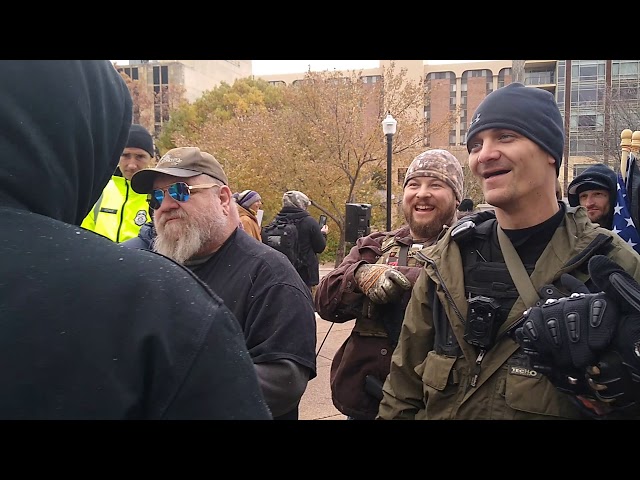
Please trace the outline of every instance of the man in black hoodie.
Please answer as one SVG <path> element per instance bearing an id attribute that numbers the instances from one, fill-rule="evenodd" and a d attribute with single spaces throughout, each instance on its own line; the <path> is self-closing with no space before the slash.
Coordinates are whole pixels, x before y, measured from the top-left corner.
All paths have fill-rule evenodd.
<path id="1" fill-rule="evenodd" d="M 126 143 L 132 119 L 132 98 L 123 80 L 109 61 L 38 61 L 0 61 L 0 229 L 2 236 L 0 243 L 0 385 L 0 419 L 271 419 L 238 323 L 219 298 L 185 268 L 152 252 L 128 249 L 79 226 L 111 177 Z"/>
<path id="2" fill-rule="evenodd" d="M 568 188 L 568 199 L 570 206 L 574 207 L 580 205 L 584 206 L 587 210 L 587 214 L 592 223 L 596 223 L 605 228 L 611 230 L 612 226 L 617 187 L 616 173 L 610 168 L 603 164 L 595 164 L 584 171 L 573 179 Z"/>

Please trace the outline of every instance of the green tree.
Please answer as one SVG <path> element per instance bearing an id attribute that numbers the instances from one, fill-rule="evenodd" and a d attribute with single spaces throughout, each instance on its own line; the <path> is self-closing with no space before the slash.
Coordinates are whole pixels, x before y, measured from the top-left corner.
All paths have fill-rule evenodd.
<path id="1" fill-rule="evenodd" d="M 237 80 L 231 85 L 223 82 L 215 88 L 205 92 L 199 99 L 192 103 L 181 103 L 176 109 L 172 110 L 169 122 L 165 125 L 158 139 L 158 145 L 164 151 L 174 148 L 179 144 L 198 145 L 208 137 L 211 125 L 220 128 L 227 122 L 234 119 L 244 119 L 260 113 L 279 108 L 282 103 L 282 92 L 276 87 L 261 79 L 246 78 Z"/>
<path id="2" fill-rule="evenodd" d="M 288 190 L 304 191 L 313 202 L 312 213 L 325 213 L 329 218 L 329 245 L 336 250 L 326 252 L 325 256 L 340 261 L 345 253 L 345 204 L 352 202 L 373 204 L 372 229 L 384 229 L 386 193 L 380 190 L 380 178 L 386 178 L 386 146 L 380 123 L 389 110 L 398 122 L 398 129 L 393 141 L 393 172 L 400 166 L 406 166 L 418 152 L 424 149 L 424 137 L 440 129 L 449 129 L 453 117 L 438 124 L 425 124 L 423 111 L 426 93 L 422 81 L 417 83 L 408 79 L 406 69 L 397 70 L 393 63 L 383 71 L 381 82 L 363 83 L 361 71 L 335 72 L 308 72 L 302 81 L 286 87 L 273 87 L 261 81 L 245 80 L 235 82 L 233 87 L 222 85 L 171 118 L 177 122 L 165 130 L 168 143 L 175 145 L 194 144 L 215 155 L 224 167 L 234 191 L 250 188 L 259 192 L 263 199 L 266 222 L 280 209 L 282 193 Z M 401 185 L 394 181 L 392 187 L 397 198 L 401 198 Z M 404 219 L 394 217 L 393 224 L 397 227 Z"/>

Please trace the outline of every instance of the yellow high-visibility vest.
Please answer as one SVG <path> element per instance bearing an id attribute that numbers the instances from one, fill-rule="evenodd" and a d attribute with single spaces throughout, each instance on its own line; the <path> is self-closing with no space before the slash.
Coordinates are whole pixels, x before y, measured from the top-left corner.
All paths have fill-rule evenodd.
<path id="1" fill-rule="evenodd" d="M 101 196 L 81 224 L 82 227 L 102 235 L 118 243 L 138 236 L 141 225 L 150 220 L 148 210 L 147 195 L 134 192 L 129 181 L 120 176 L 113 176 L 105 187 Z"/>

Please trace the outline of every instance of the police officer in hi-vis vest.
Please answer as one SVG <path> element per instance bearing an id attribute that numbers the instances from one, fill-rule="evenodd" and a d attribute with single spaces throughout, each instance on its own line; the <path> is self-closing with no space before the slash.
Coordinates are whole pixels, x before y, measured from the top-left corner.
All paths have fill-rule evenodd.
<path id="1" fill-rule="evenodd" d="M 396 344 L 406 305 L 421 268 L 414 255 L 420 249 L 435 242 L 444 225 L 452 225 L 456 220 L 457 208 L 463 196 L 463 172 L 460 163 L 449 151 L 438 149 L 424 151 L 412 161 L 405 176 L 402 208 L 407 223 L 399 229 L 389 232 L 376 232 L 358 239 L 355 245 L 337 268 L 323 277 L 316 292 L 315 303 L 318 314 L 325 320 L 338 323 L 356 319 L 353 331 L 336 353 L 331 366 L 330 380 L 333 405 L 351 419 L 375 419 L 382 396 L 382 386 L 389 372 L 391 356 Z"/>
<path id="2" fill-rule="evenodd" d="M 132 123 L 127 143 L 120 156 L 118 167 L 97 201 L 83 221 L 81 226 L 106 237 L 118 243 L 137 237 L 143 224 L 151 220 L 147 202 L 147 195 L 135 192 L 131 187 L 131 179 L 134 173 L 140 170 L 151 166 L 155 156 L 153 137 L 142 125 Z"/>

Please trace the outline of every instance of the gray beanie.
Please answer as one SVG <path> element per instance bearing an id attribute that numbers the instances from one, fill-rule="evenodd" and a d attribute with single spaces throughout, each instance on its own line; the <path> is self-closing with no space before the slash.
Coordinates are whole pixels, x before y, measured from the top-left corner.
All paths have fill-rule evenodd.
<path id="1" fill-rule="evenodd" d="M 558 175 L 562 160 L 565 137 L 562 116 L 553 95 L 548 91 L 534 87 L 527 87 L 520 83 L 512 83 L 494 91 L 485 97 L 476 109 L 469 126 L 466 136 L 467 150 L 471 151 L 471 141 L 473 136 L 483 130 L 494 128 L 502 128 L 512 130 L 521 134 L 533 141 L 550 154 L 555 160 L 556 171 Z"/>
<path id="2" fill-rule="evenodd" d="M 306 210 L 311 203 L 310 199 L 303 193 L 299 191 L 288 191 L 284 193 L 282 200 L 283 207 L 295 207 L 300 208 Z"/>

